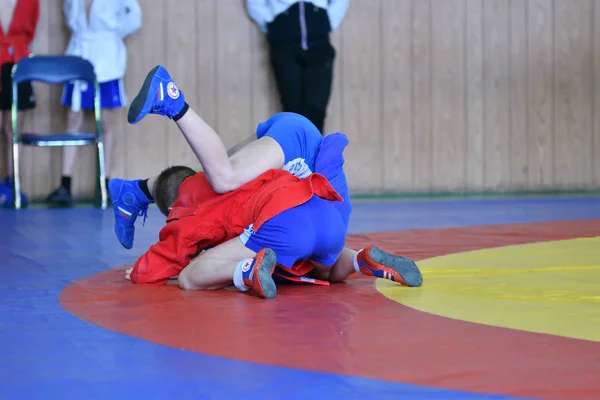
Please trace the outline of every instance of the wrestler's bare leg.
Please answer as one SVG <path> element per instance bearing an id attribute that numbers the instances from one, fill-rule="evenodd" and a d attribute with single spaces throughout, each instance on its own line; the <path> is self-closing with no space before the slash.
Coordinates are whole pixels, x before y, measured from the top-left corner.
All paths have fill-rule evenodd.
<path id="1" fill-rule="evenodd" d="M 310 274 L 311 277 L 317 279 L 327 281 L 334 283 L 342 282 L 355 272 L 354 265 L 354 258 L 358 251 L 348 248 L 344 248 L 341 253 L 338 259 L 333 266 L 324 266 L 314 262 L 315 269 Z"/>
<path id="2" fill-rule="evenodd" d="M 245 291 L 252 288 L 260 297 L 271 298 L 276 297 L 276 287 L 271 275 L 276 265 L 276 255 L 270 250 L 266 249 L 257 253 L 245 247 L 238 236 L 228 241 L 199 255 L 179 274 L 178 281 L 179 286 L 185 290 L 208 290 L 224 288 L 232 284 L 240 290 Z"/>
<path id="3" fill-rule="evenodd" d="M 315 279 L 328 280 L 333 283 L 338 282 L 342 282 L 355 272 L 362 275 L 371 276 L 391 280 L 406 286 L 417 287 L 422 285 L 423 279 L 420 271 L 415 263 L 411 260 L 407 258 L 387 251 L 378 247 L 371 246 L 357 251 L 348 248 L 344 248 L 336 262 L 333 266 L 327 266 L 315 265 L 315 269 L 311 275 Z"/>
<path id="4" fill-rule="evenodd" d="M 239 156 L 229 158 L 224 143 L 214 129 L 185 102 L 184 95 L 178 88 L 166 69 L 159 65 L 152 69 L 148 74 L 139 92 L 131 103 L 128 113 L 128 122 L 132 124 L 138 123 L 148 114 L 164 115 L 174 120 L 201 164 L 207 179 L 217 193 L 224 193 L 234 190 L 257 177 L 269 169 L 279 169 L 283 167 L 285 157 L 280 145 L 272 138 L 264 136 L 249 144 L 238 152 Z"/>

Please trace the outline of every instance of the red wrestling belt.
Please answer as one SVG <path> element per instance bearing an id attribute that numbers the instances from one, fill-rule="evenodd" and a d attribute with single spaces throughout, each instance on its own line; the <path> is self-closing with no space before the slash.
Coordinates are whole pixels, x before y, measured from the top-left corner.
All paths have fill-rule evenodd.
<path id="1" fill-rule="evenodd" d="M 313 268 L 297 268 L 295 265 L 294 268 L 290 269 L 278 264 L 273 274 L 274 275 L 289 281 L 294 282 L 315 284 L 316 285 L 328 286 L 331 284 L 329 282 L 312 278 L 306 275 Z"/>

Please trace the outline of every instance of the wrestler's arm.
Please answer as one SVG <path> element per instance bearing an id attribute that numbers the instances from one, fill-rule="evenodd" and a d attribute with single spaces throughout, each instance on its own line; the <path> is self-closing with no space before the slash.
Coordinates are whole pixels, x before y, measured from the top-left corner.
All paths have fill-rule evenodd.
<path id="1" fill-rule="evenodd" d="M 246 139 L 234 145 L 234 146 L 227 150 L 227 156 L 230 157 L 234 154 L 236 153 L 242 148 L 248 144 L 256 140 L 258 140 L 257 139 L 256 135 L 252 135 Z M 199 172 L 203 171 L 202 163 L 201 165 L 199 161 L 197 164 L 189 165 L 190 168 L 197 172 Z M 152 178 L 151 178 L 155 183 L 156 177 Z M 149 184 L 150 187 L 153 184 Z"/>
<path id="2" fill-rule="evenodd" d="M 179 275 L 178 275 L 170 278 L 168 278 L 170 279 L 164 283 L 167 285 L 174 285 L 178 286 L 179 284 L 179 279 L 178 281 Z M 209 246 L 209 248 L 201 249 L 196 256 L 192 257 L 192 261 L 189 263 L 191 263 L 197 258 L 201 256 L 202 254 L 203 253 L 210 248 Z M 133 269 L 132 267 L 131 270 Z"/>
<path id="3" fill-rule="evenodd" d="M 169 279 L 169 280 L 165 282 L 165 284 L 170 285 L 178 285 L 178 275 L 170 278 Z M 125 277 L 127 280 L 131 280 L 131 274 L 133 270 L 133 267 L 129 267 L 131 268 L 126 269 L 125 273 Z"/>
<path id="4" fill-rule="evenodd" d="M 133 267 L 126 269 L 124 278 L 134 283 L 165 284 L 178 284 L 178 277 L 181 271 L 185 268 L 195 259 L 212 247 L 200 248 L 196 246 L 184 246 L 176 240 L 174 242 L 171 235 L 165 235 L 161 241 L 154 245 L 136 261 Z"/>
<path id="5" fill-rule="evenodd" d="M 231 156 L 241 149 L 241 148 L 254 141 L 257 140 L 256 134 L 255 134 L 236 144 L 227 151 L 227 155 L 230 157 Z"/>
<path id="6" fill-rule="evenodd" d="M 132 269 L 126 271 L 125 277 L 133 283 L 142 284 L 164 284 L 171 278 L 178 276 L 181 271 L 187 266 L 194 257 L 200 253 L 196 242 L 192 242 L 184 239 L 193 236 L 196 225 L 186 221 L 181 219 L 168 222 L 159 234 L 159 241 L 148 249 L 135 263 Z"/>

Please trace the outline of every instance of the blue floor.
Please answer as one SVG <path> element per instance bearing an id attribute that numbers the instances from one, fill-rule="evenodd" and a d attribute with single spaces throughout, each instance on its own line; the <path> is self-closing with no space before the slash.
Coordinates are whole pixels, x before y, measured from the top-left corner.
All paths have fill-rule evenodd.
<path id="1" fill-rule="evenodd" d="M 281 368 L 207 356 L 155 344 L 102 329 L 81 320 L 63 310 L 58 301 L 60 291 L 71 282 L 104 270 L 131 263 L 156 240 L 164 221 L 153 207 L 145 227 L 138 223 L 136 242 L 132 251 L 121 248 L 113 234 L 113 212 L 90 209 L 56 210 L 33 209 L 18 212 L 0 210 L 0 311 L 3 317 L 0 322 L 0 399 L 203 399 L 281 399 L 342 399 L 442 399 L 501 398 L 391 383 L 360 378 Z M 565 198 L 360 202 L 355 203 L 350 229 L 354 233 L 499 224 L 600 218 L 600 198 Z"/>

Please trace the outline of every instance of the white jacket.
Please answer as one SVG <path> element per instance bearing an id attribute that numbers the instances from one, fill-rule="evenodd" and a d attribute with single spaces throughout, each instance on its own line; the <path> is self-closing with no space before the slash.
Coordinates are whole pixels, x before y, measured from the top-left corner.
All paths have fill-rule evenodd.
<path id="1" fill-rule="evenodd" d="M 105 82 L 121 78 L 126 74 L 127 52 L 123 38 L 141 28 L 141 9 L 139 3 L 135 0 L 93 0 L 90 9 L 89 22 L 86 15 L 85 0 L 64 0 L 64 11 L 67 24 L 72 33 L 65 54 L 80 56 L 90 61 L 94 66 L 98 82 Z"/>
<path id="2" fill-rule="evenodd" d="M 289 7 L 298 2 L 298 0 L 246 0 L 247 11 L 249 15 L 255 22 L 262 32 L 267 32 L 267 25 L 275 19 L 280 14 L 287 10 Z M 310 3 L 320 8 L 327 10 L 332 31 L 338 28 L 342 21 L 349 6 L 349 0 L 309 0 L 304 3 Z"/>

